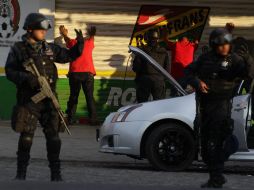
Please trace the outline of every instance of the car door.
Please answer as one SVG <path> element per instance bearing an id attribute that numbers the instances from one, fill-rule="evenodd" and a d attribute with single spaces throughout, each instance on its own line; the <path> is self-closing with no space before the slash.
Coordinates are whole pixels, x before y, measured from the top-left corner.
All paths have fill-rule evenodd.
<path id="1" fill-rule="evenodd" d="M 233 133 L 237 138 L 239 142 L 239 150 L 237 150 L 241 152 L 246 151 L 248 151 L 247 140 L 247 136 L 249 129 L 251 125 L 251 96 L 250 94 L 247 94 L 243 95 L 238 95 L 233 98 L 232 113 L 231 115 L 233 120 L 234 120 L 234 129 Z"/>

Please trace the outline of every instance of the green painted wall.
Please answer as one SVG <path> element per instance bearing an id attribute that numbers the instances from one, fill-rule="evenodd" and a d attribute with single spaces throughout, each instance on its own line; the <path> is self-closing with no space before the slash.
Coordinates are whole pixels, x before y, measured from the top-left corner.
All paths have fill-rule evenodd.
<path id="1" fill-rule="evenodd" d="M 102 120 L 111 112 L 116 110 L 121 106 L 133 103 L 136 99 L 135 95 L 134 82 L 132 81 L 128 81 L 108 79 L 96 79 L 94 84 L 95 89 L 94 93 L 96 104 L 98 116 L 99 119 Z M 16 91 L 15 86 L 4 77 L 0 77 L 0 119 L 5 120 L 10 119 L 12 107 L 16 102 L 15 97 Z M 58 95 L 62 110 L 65 111 L 69 95 L 69 90 L 68 79 L 58 79 L 57 89 Z M 79 97 L 79 102 L 76 116 L 77 118 L 82 117 L 87 117 L 88 113 L 87 112 L 85 97 L 82 90 Z"/>
<path id="2" fill-rule="evenodd" d="M 0 77 L 0 119 L 6 120 L 4 119 L 10 119 L 10 115 L 12 110 L 12 108 L 16 101 L 15 98 L 16 93 L 16 89 L 14 85 L 5 78 L 7 77 Z"/>

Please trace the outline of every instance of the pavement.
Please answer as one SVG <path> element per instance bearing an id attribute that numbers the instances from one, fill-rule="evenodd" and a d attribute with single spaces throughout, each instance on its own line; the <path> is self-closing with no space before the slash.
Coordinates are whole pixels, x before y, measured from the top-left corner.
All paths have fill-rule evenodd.
<path id="1" fill-rule="evenodd" d="M 199 189 L 200 184 L 206 181 L 208 177 L 205 167 L 202 163 L 194 163 L 188 170 L 181 172 L 164 172 L 154 170 L 146 160 L 137 160 L 124 156 L 98 153 L 98 144 L 95 139 L 96 128 L 91 126 L 84 126 L 78 125 L 71 128 L 72 136 L 65 134 L 61 134 L 62 142 L 62 149 L 61 153 L 62 165 L 62 170 L 64 182 L 60 183 L 53 183 L 49 182 L 49 175 L 48 163 L 46 157 L 45 140 L 41 128 L 37 129 L 32 148 L 31 155 L 32 159 L 28 170 L 27 181 L 23 182 L 13 181 L 16 170 L 16 151 L 19 134 L 12 131 L 9 122 L 4 122 L 0 121 L 0 190 L 18 189 L 21 190 L 39 189 L 55 190 L 59 189 L 63 190 L 72 189 L 76 190 L 83 189 L 94 190 L 92 189 L 109 190 L 120 189 L 125 190 L 130 189 L 134 190 L 139 189 L 154 190 L 158 189 L 162 190 L 166 189 L 183 190 Z M 226 176 L 228 180 L 225 189 L 242 189 L 246 190 L 254 188 L 254 163 L 250 162 L 229 162 L 226 168 Z"/>

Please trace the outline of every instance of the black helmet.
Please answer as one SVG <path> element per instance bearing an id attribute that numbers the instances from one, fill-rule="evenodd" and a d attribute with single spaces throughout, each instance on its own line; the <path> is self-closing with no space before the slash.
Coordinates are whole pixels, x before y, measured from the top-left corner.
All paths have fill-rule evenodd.
<path id="1" fill-rule="evenodd" d="M 214 47 L 225 44 L 230 43 L 231 43 L 232 39 L 232 34 L 227 31 L 226 29 L 220 28 L 218 29 L 216 29 L 211 32 L 209 39 L 209 43 L 210 47 L 214 48 Z"/>
<path id="2" fill-rule="evenodd" d="M 145 34 L 145 41 L 148 42 L 150 40 L 155 39 L 159 39 L 159 34 L 157 30 L 155 30 L 151 29 L 153 30 L 148 30 Z"/>
<path id="3" fill-rule="evenodd" d="M 145 40 L 148 46 L 154 47 L 158 45 L 159 38 L 159 34 L 158 31 L 154 30 L 150 30 L 146 32 L 145 35 Z"/>
<path id="4" fill-rule="evenodd" d="M 37 13 L 31 13 L 26 17 L 25 22 L 23 28 L 25 30 L 30 30 L 28 29 L 32 30 L 41 29 L 47 30 L 51 28 L 50 20 L 47 19 L 43 14 Z"/>

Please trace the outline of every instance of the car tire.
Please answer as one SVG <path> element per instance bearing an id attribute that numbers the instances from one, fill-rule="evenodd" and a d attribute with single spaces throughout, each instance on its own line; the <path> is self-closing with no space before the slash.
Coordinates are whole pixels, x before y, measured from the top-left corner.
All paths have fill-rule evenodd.
<path id="1" fill-rule="evenodd" d="M 196 152 L 195 144 L 195 140 L 193 136 L 189 130 L 179 123 L 175 122 L 165 123 L 155 127 L 148 136 L 146 142 L 145 146 L 146 156 L 149 161 L 155 168 L 159 170 L 170 171 L 180 171 L 185 169 L 190 166 L 194 159 Z"/>

